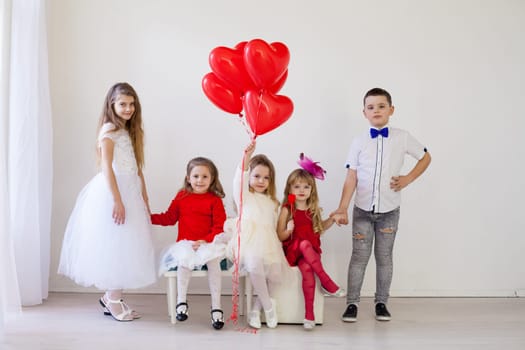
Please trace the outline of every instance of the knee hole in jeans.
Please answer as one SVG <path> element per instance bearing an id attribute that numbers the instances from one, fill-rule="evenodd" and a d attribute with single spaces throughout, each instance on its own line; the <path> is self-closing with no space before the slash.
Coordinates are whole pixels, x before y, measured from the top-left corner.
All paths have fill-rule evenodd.
<path id="1" fill-rule="evenodd" d="M 379 231 L 382 233 L 390 234 L 395 233 L 395 229 L 392 227 L 383 227 L 385 228 L 381 228 Z"/>
<path id="2" fill-rule="evenodd" d="M 363 234 L 359 232 L 357 232 L 353 234 L 353 238 L 357 240 L 364 240 L 366 236 Z"/>

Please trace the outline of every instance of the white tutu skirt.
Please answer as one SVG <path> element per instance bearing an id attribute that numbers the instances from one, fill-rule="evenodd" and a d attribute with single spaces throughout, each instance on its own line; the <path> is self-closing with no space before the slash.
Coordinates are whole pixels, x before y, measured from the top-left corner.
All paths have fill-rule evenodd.
<path id="1" fill-rule="evenodd" d="M 159 271 L 159 275 L 180 266 L 187 268 L 191 270 L 196 269 L 201 269 L 208 261 L 218 258 L 224 258 L 227 244 L 217 239 L 217 237 L 222 237 L 222 234 L 215 236 L 214 242 L 201 244 L 197 250 L 195 251 L 192 246 L 195 241 L 187 240 L 182 240 L 177 242 L 168 248 L 162 257 Z"/>
<path id="2" fill-rule="evenodd" d="M 133 289 L 143 287 L 154 283 L 156 279 L 154 250 L 151 237 L 151 227 L 150 216 L 144 203 L 141 193 L 141 180 L 135 173 L 127 174 L 116 174 L 117 182 L 125 209 L 125 223 L 121 225 L 115 224 L 112 217 L 113 207 L 113 200 L 107 180 L 103 174 L 99 173 L 83 188 L 78 197 L 73 211 L 68 222 L 64 238 L 58 272 L 69 277 L 78 284 L 84 286 L 95 286 L 100 289 L 105 290 Z"/>
<path id="3" fill-rule="evenodd" d="M 275 229 L 271 226 L 265 226 L 255 222 L 246 220 L 241 227 L 240 237 L 237 234 L 236 226 L 237 218 L 225 220 L 224 228 L 225 232 L 228 232 L 231 238 L 227 247 L 226 256 L 233 261 L 239 255 L 239 271 L 242 273 L 246 272 L 257 275 L 262 275 L 271 282 L 278 283 L 283 280 L 283 269 L 288 266 L 281 243 L 278 238 Z M 240 245 L 238 243 L 238 238 L 240 238 Z"/>

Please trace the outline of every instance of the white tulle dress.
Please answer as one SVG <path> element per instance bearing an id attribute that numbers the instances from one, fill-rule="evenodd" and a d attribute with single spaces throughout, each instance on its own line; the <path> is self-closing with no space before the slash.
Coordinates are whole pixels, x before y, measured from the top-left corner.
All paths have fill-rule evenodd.
<path id="1" fill-rule="evenodd" d="M 133 289 L 143 287 L 153 283 L 156 279 L 154 250 L 151 237 L 151 225 L 150 218 L 141 193 L 141 183 L 130 137 L 127 131 L 123 129 L 114 132 L 114 124 L 106 123 L 101 129 L 98 140 L 109 138 L 114 141 L 113 168 L 125 210 L 125 223 L 121 225 L 115 224 L 112 215 L 114 203 L 108 181 L 103 173 L 97 174 L 80 192 L 68 222 L 63 242 L 58 272 L 69 277 L 81 286 L 94 286 L 103 290 Z"/>
<path id="2" fill-rule="evenodd" d="M 241 176 L 243 176 L 242 220 L 240 234 L 239 271 L 254 274 L 263 274 L 270 282 L 281 282 L 283 274 L 287 270 L 288 264 L 285 258 L 282 246 L 276 232 L 276 227 L 278 214 L 277 205 L 270 197 L 264 194 L 249 191 L 249 177 L 247 171 L 243 172 L 238 166 L 233 184 L 235 201 L 238 209 L 240 204 L 240 188 Z M 236 226 L 237 218 L 226 220 L 224 229 L 231 237 L 228 245 L 227 256 L 232 259 L 237 256 L 238 238 Z"/>

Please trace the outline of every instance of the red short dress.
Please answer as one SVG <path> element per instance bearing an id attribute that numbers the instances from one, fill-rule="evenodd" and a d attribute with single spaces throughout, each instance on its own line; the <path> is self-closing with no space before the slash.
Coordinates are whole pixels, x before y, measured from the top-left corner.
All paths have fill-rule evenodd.
<path id="1" fill-rule="evenodd" d="M 289 238 L 282 242 L 286 258 L 290 266 L 296 266 L 299 259 L 302 255 L 299 249 L 300 242 L 304 240 L 310 241 L 313 248 L 318 254 L 321 254 L 321 247 L 320 234 L 313 231 L 313 222 L 308 210 L 299 210 L 294 208 L 293 210 L 294 230 Z"/>

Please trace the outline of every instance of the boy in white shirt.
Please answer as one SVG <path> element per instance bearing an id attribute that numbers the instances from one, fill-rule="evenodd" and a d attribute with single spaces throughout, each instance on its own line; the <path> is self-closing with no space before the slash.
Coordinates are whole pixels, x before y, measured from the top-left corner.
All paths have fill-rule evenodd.
<path id="1" fill-rule="evenodd" d="M 357 318 L 357 310 L 366 267 L 370 257 L 375 240 L 374 253 L 376 261 L 376 284 L 375 305 L 376 319 L 380 321 L 390 321 L 391 315 L 386 307 L 388 300 L 393 268 L 392 253 L 399 220 L 401 190 L 418 178 L 430 164 L 431 158 L 426 148 L 422 145 L 406 131 L 388 126 L 388 122 L 394 111 L 390 94 L 385 89 L 375 88 L 368 91 L 364 98 L 364 114 L 371 126 L 370 130 L 355 139 L 351 145 L 346 165 L 348 171 L 343 188 L 339 207 L 334 213 L 344 214 L 337 224 L 348 224 L 348 207 L 355 190 L 355 206 L 353 210 L 353 246 L 351 259 L 348 270 L 348 282 L 347 307 L 341 319 L 345 322 L 355 322 Z M 399 175 L 406 153 L 419 160 L 407 175 Z"/>

